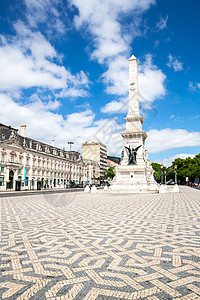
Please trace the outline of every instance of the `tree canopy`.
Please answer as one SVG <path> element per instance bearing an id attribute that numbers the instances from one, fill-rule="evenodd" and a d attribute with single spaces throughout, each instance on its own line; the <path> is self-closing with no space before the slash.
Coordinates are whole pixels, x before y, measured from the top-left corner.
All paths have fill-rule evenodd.
<path id="1" fill-rule="evenodd" d="M 177 158 L 173 161 L 171 166 L 167 168 L 164 167 L 163 170 L 166 169 L 166 175 L 167 181 L 171 179 L 174 180 L 175 174 L 175 164 L 177 167 L 177 173 L 178 181 L 182 183 L 186 183 L 186 177 L 188 177 L 189 181 L 193 182 L 198 179 L 200 178 L 200 154 L 197 154 L 194 158 L 188 157 L 185 159 Z M 154 178 L 158 181 L 156 182 L 160 182 L 161 178 L 161 165 L 158 163 L 153 162 L 152 164 L 151 164 L 154 170 Z"/>
<path id="2" fill-rule="evenodd" d="M 109 167 L 105 172 L 104 170 L 104 179 L 108 180 L 106 179 L 110 178 L 112 180 L 114 178 L 115 174 L 114 170 L 115 166 L 111 166 L 113 167 Z"/>

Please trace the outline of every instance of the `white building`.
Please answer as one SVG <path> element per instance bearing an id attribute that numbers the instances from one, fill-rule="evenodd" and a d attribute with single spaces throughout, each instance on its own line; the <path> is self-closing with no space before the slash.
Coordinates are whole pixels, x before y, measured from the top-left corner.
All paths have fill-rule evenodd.
<path id="1" fill-rule="evenodd" d="M 100 182 L 100 166 L 96 161 L 88 160 L 84 160 L 85 164 L 86 162 L 87 168 L 87 184 L 99 184 Z"/>
<path id="2" fill-rule="evenodd" d="M 26 137 L 26 126 L 22 124 L 20 133 L 19 135 L 18 130 L 6 125 L 0 124 L 0 190 L 11 189 L 28 189 L 53 188 L 65 187 L 68 183 L 81 184 L 87 182 L 87 164 L 83 162 L 79 152 L 72 151 L 68 151 L 60 149 L 54 146 L 54 144 L 50 145 Z"/>
<path id="3" fill-rule="evenodd" d="M 107 148 L 103 143 L 90 141 L 82 144 L 82 156 L 84 160 L 90 160 L 98 163 L 100 168 L 99 175 L 100 179 L 102 179 L 104 175 L 104 173 L 107 169 Z"/>

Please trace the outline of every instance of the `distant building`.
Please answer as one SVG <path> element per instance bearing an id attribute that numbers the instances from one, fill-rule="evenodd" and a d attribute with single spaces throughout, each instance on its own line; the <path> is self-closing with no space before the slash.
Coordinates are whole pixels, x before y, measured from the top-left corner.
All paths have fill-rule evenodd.
<path id="1" fill-rule="evenodd" d="M 100 179 L 102 179 L 104 175 L 104 171 L 106 171 L 107 167 L 107 147 L 103 144 L 99 142 L 94 142 L 90 141 L 92 142 L 86 142 L 82 144 L 82 154 L 83 160 L 90 160 L 98 163 L 100 168 L 100 173 L 99 171 Z"/>
<path id="2" fill-rule="evenodd" d="M 87 164 L 84 163 L 79 153 L 75 151 L 68 151 L 54 147 L 54 139 L 51 145 L 46 144 L 30 138 L 26 137 L 26 125 L 21 126 L 20 135 L 17 129 L 1 124 L 0 125 L 0 190 L 9 189 L 39 189 L 43 187 L 55 188 L 64 187 L 70 183 L 76 183 L 78 184 L 87 182 Z"/>
<path id="3" fill-rule="evenodd" d="M 98 184 L 100 181 L 100 166 L 96 161 L 88 160 L 84 160 L 85 165 L 86 163 L 87 169 L 87 184 Z"/>
<path id="4" fill-rule="evenodd" d="M 120 158 L 113 156 L 107 156 L 107 164 L 109 168 L 111 166 L 115 166 L 119 165 L 119 164 L 121 160 Z"/>

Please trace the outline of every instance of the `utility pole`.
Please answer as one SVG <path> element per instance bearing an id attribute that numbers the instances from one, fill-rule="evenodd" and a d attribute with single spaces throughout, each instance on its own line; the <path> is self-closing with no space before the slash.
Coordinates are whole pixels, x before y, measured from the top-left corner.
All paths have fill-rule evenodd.
<path id="1" fill-rule="evenodd" d="M 175 175 L 175 185 L 177 185 L 177 165 L 174 165 Z"/>
<path id="2" fill-rule="evenodd" d="M 71 147 L 73 143 L 74 145 L 74 142 L 73 141 L 69 141 L 68 143 L 70 146 L 70 153 L 71 151 Z"/>
<path id="3" fill-rule="evenodd" d="M 161 164 L 161 184 L 163 184 L 163 164 Z"/>
<path id="4" fill-rule="evenodd" d="M 71 182 L 71 165 L 72 167 L 71 162 L 71 148 L 74 143 L 73 141 L 69 141 L 68 143 L 70 147 L 69 159 L 70 161 L 70 168 L 69 181 L 69 185 Z"/>

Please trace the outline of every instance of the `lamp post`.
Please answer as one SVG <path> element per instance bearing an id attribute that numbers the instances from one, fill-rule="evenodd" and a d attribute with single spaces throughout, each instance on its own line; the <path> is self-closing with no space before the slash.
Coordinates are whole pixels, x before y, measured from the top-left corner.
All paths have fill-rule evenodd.
<path id="1" fill-rule="evenodd" d="M 166 184 L 166 170 L 164 170 L 164 174 L 165 178 L 164 176 L 165 182 L 165 186 Z"/>
<path id="2" fill-rule="evenodd" d="M 73 141 L 69 141 L 68 143 L 70 146 L 70 153 L 71 151 L 71 147 L 73 143 L 74 145 L 74 142 Z"/>
<path id="3" fill-rule="evenodd" d="M 85 162 L 86 169 L 85 167 L 86 175 L 86 180 L 85 184 L 88 185 L 89 183 L 89 179 L 88 181 L 89 175 L 89 166 L 90 162 L 91 161 L 87 160 Z"/>
<path id="4" fill-rule="evenodd" d="M 177 185 L 177 165 L 174 165 L 175 175 L 175 185 Z"/>
<path id="5" fill-rule="evenodd" d="M 163 184 L 163 164 L 161 164 L 161 184 Z"/>
<path id="6" fill-rule="evenodd" d="M 71 182 L 71 148 L 73 143 L 74 145 L 74 142 L 73 141 L 69 141 L 68 143 L 70 147 L 69 159 L 70 165 L 69 179 L 69 185 Z"/>

